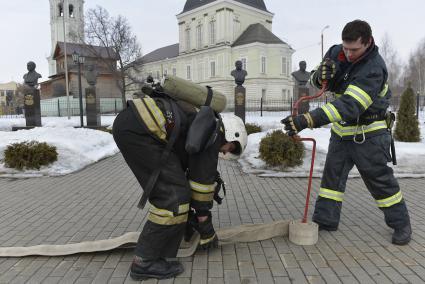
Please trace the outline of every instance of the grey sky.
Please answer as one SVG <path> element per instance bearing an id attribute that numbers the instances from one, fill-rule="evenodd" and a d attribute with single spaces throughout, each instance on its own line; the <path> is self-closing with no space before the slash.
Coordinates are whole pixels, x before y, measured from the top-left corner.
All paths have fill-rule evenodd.
<path id="1" fill-rule="evenodd" d="M 384 34 L 388 33 L 401 58 L 406 61 L 409 55 L 425 37 L 425 0 L 320 0 L 265 0 L 268 10 L 275 14 L 273 24 L 273 32 L 296 50 L 293 57 L 293 68 L 297 68 L 299 60 L 306 60 L 308 71 L 319 63 L 321 50 L 320 43 L 320 33 L 323 27 L 331 25 L 324 33 L 324 39 L 325 50 L 335 43 L 340 43 L 340 33 L 346 22 L 359 18 L 368 21 L 371 25 L 377 43 L 379 44 Z M 30 1 L 26 0 L 0 0 L 0 9 L 2 15 L 0 19 L 0 33 L 1 37 L 0 52 L 1 63 L 0 74 L 0 84 L 12 80 L 21 82 L 23 75 L 26 71 L 26 63 L 30 60 L 36 61 L 37 70 L 43 77 L 41 81 L 46 80 L 48 75 L 48 66 L 46 58 L 51 53 L 50 38 L 49 11 L 49 0 Z M 176 15 L 182 11 L 185 0 L 158 0 L 154 1 L 142 0 L 85 0 L 85 9 L 100 5 L 107 9 L 112 16 L 120 14 L 128 19 L 141 44 L 143 55 L 155 49 L 178 42 L 178 33 Z"/>

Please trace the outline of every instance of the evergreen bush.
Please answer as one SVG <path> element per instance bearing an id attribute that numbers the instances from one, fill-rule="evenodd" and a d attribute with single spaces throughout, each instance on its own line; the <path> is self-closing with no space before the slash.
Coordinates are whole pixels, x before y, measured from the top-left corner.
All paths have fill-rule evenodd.
<path id="1" fill-rule="evenodd" d="M 253 133 L 257 133 L 262 131 L 261 126 L 258 125 L 254 123 L 246 123 L 245 126 L 246 130 L 248 135 Z"/>
<path id="2" fill-rule="evenodd" d="M 305 151 L 303 143 L 295 140 L 289 136 L 281 130 L 276 130 L 266 135 L 262 140 L 261 139 L 259 153 L 260 151 L 260 158 L 265 161 L 268 166 L 277 167 L 283 169 L 300 165 L 303 163 L 303 159 Z"/>
<path id="3" fill-rule="evenodd" d="M 20 143 L 15 143 L 8 145 L 4 153 L 5 159 L 4 157 L 5 166 L 10 168 L 14 168 L 19 170 L 28 169 L 35 169 L 39 170 L 41 166 L 47 165 L 56 161 L 57 161 L 58 154 L 55 147 L 51 146 L 44 142 L 41 143 L 36 141 L 25 141 Z"/>
<path id="4" fill-rule="evenodd" d="M 420 133 L 418 120 L 415 113 L 416 111 L 416 104 L 415 95 L 413 90 L 410 86 L 405 90 L 401 96 L 400 106 L 397 114 L 395 131 L 394 136 L 396 140 L 404 142 L 420 142 Z"/>

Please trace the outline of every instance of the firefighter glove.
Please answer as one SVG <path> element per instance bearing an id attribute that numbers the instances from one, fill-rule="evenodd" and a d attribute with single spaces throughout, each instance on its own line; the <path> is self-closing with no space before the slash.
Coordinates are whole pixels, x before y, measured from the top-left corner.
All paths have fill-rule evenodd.
<path id="1" fill-rule="evenodd" d="M 318 78 L 320 83 L 323 81 L 332 79 L 335 77 L 336 73 L 336 65 L 334 61 L 328 58 L 323 61 L 320 63 L 317 73 L 318 71 Z"/>
<path id="2" fill-rule="evenodd" d="M 291 115 L 281 120 L 281 123 L 285 125 L 284 128 L 289 136 L 293 136 L 295 135 L 302 130 L 308 127 L 313 128 L 314 127 L 314 123 L 310 113 L 306 113 L 304 114 L 295 116 Z"/>

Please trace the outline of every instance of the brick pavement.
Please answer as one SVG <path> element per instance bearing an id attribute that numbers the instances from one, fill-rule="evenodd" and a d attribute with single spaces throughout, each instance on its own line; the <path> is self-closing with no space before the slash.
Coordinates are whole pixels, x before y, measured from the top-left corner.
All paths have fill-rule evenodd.
<path id="1" fill-rule="evenodd" d="M 383 215 L 377 208 L 360 179 L 349 179 L 340 227 L 337 232 L 320 232 L 319 242 L 313 246 L 297 246 L 280 237 L 265 241 L 224 246 L 207 252 L 201 251 L 190 257 L 181 259 L 185 267 L 185 272 L 175 279 L 159 281 L 149 280 L 144 283 L 425 283 L 425 179 L 401 179 L 400 182 L 410 210 L 414 232 L 413 239 L 409 246 L 399 247 L 390 244 L 391 230 L 384 224 Z M 140 231 L 145 220 L 147 210 L 139 211 L 136 206 L 140 193 L 138 184 L 126 166 L 121 155 L 115 155 L 72 175 L 60 177 L 21 179 L 0 179 L 0 246 L 25 246 L 41 244 L 61 244 L 114 237 L 130 231 Z M 268 222 L 283 219 L 298 219 L 302 217 L 307 180 L 300 178 L 262 178 L 242 173 L 239 164 L 232 162 L 220 161 L 220 169 L 227 184 L 227 196 L 223 204 L 214 208 L 214 220 L 216 228 L 249 223 Z M 0 283 L 136 283 L 130 279 L 128 272 L 133 252 L 127 248 L 114 251 L 58 257 L 0 258 Z M 313 188 L 318 189 L 320 180 L 314 178 Z"/>

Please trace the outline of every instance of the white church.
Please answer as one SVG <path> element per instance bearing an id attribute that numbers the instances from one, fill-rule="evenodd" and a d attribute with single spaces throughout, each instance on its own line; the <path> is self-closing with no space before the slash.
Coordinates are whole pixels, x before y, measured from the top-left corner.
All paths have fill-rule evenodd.
<path id="1" fill-rule="evenodd" d="M 150 75 L 159 80 L 163 74 L 171 74 L 204 85 L 209 85 L 228 96 L 228 106 L 233 106 L 235 80 L 230 74 L 234 67 L 235 60 L 241 60 L 244 68 L 248 73 L 244 85 L 247 90 L 247 100 L 254 99 L 288 99 L 292 96 L 294 83 L 291 75 L 292 57 L 294 50 L 286 43 L 272 33 L 273 13 L 267 10 L 264 0 L 187 0 L 181 13 L 177 15 L 179 34 L 179 43 L 160 48 L 144 56 L 136 62 L 138 64 L 141 76 L 145 78 Z"/>
<path id="2" fill-rule="evenodd" d="M 65 38 L 67 43 L 73 43 L 80 44 L 84 34 L 84 0 L 49 0 L 50 4 L 50 15 L 51 37 L 51 54 L 48 59 L 49 65 L 49 76 L 53 75 L 57 73 L 56 62 L 53 58 L 57 42 L 64 42 Z"/>

